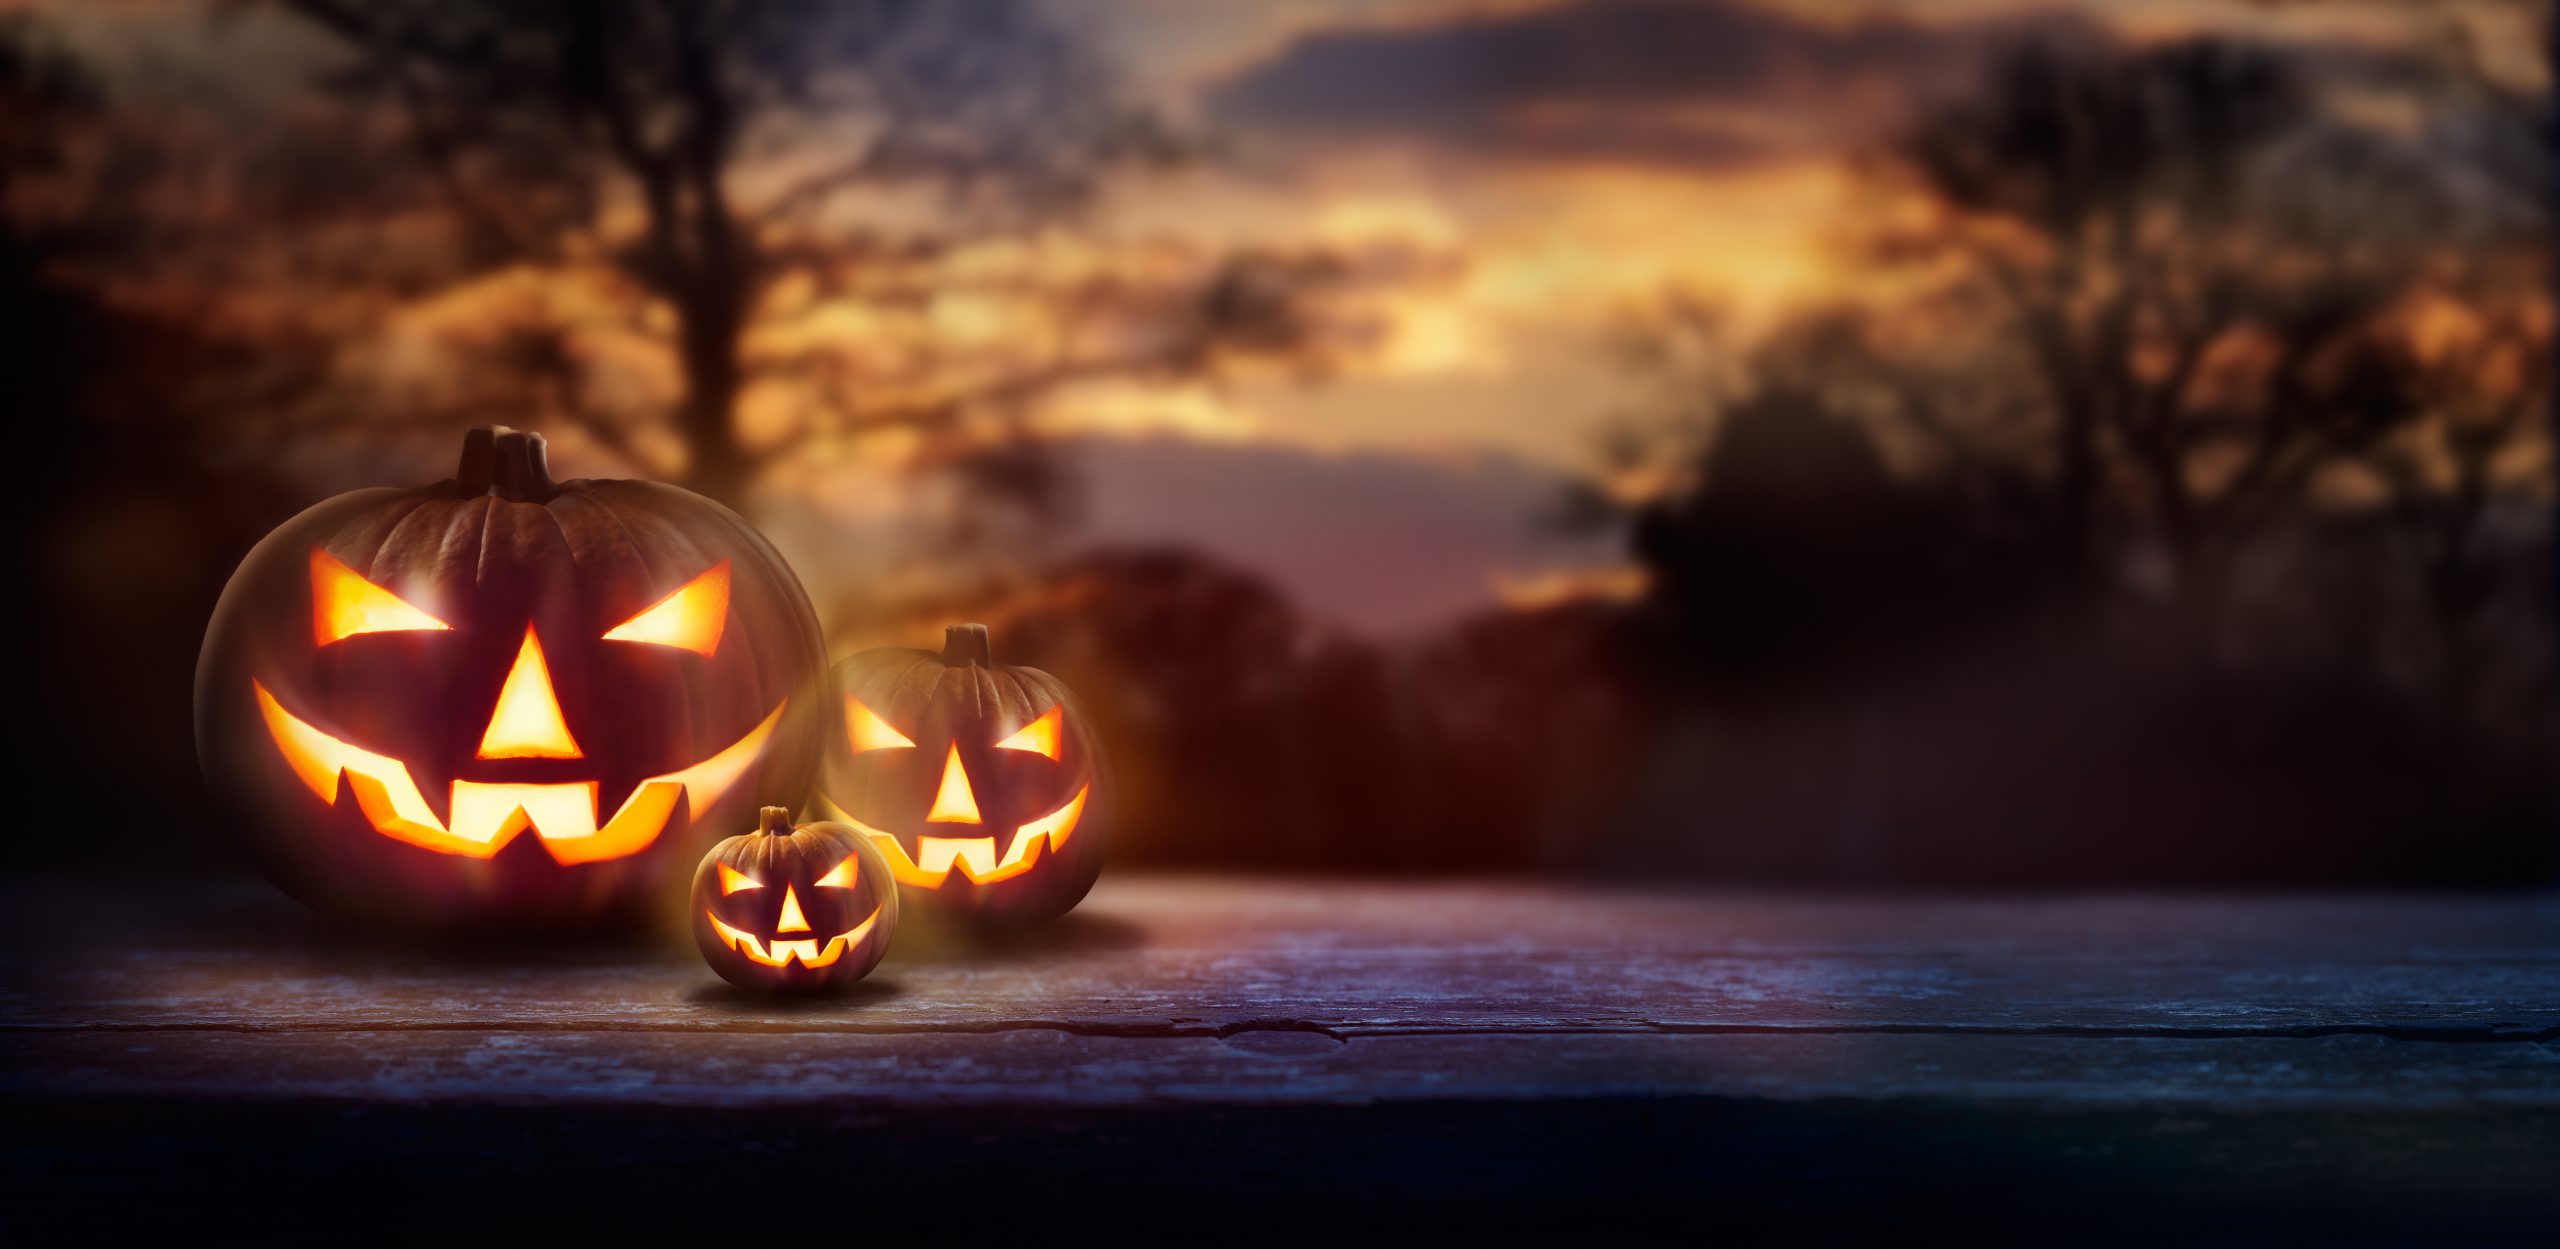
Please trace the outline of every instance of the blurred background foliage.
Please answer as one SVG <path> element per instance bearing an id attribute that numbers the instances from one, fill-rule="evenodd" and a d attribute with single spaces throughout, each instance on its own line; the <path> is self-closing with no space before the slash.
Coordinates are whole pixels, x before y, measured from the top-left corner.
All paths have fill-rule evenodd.
<path id="1" fill-rule="evenodd" d="M 1171 6 L 1151 0 L 136 0 L 12 6 L 0 20 L 0 279 L 18 421 L 38 764 L 50 787 L 146 811 L 155 856 L 208 864 L 185 702 L 199 629 L 232 564 L 265 529 L 330 491 L 443 476 L 460 428 L 491 420 L 545 431 L 567 472 L 678 481 L 747 511 L 800 567 L 840 653 L 986 619 L 1004 659 L 1052 668 L 1090 698 L 1122 771 L 1127 865 L 1876 882 L 2521 882 L 2552 876 L 2551 13 L 2544 4 L 1957 3 L 1929 16 L 1814 0 Z"/>

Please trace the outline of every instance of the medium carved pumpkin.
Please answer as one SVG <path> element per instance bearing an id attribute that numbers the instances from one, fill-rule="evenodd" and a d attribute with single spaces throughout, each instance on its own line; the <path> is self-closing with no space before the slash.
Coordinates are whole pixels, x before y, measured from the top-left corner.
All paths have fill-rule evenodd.
<path id="1" fill-rule="evenodd" d="M 626 923 L 671 908 L 703 846 L 764 804 L 802 799 L 822 745 L 823 641 L 805 593 L 773 548 L 729 509 L 671 485 L 624 480 L 552 480 L 540 436 L 493 427 L 471 431 L 455 478 L 417 489 L 362 489 L 318 504 L 262 539 L 231 577 L 209 626 L 196 673 L 195 732 L 207 780 L 266 873 L 300 901 L 357 918 L 435 927 L 564 929 Z"/>
<path id="2" fill-rule="evenodd" d="M 715 972 L 731 983 L 758 990 L 805 991 L 847 985 L 865 976 L 884 956 L 898 919 L 899 897 L 886 860 L 851 828 L 835 823 L 792 824 L 786 808 L 762 808 L 759 829 L 720 842 L 704 857 L 694 877 L 690 913 L 698 947 Z"/>
<path id="3" fill-rule="evenodd" d="M 985 625 L 951 627 L 942 652 L 882 647 L 847 658 L 834 670 L 838 717 L 821 784 L 832 814 L 865 835 L 885 856 L 911 907 L 1000 924 L 1036 923 L 1066 913 L 1086 894 L 1100 873 L 1107 840 L 1111 795 L 1109 766 L 1084 710 L 1062 682 L 1038 669 L 996 665 Z"/>

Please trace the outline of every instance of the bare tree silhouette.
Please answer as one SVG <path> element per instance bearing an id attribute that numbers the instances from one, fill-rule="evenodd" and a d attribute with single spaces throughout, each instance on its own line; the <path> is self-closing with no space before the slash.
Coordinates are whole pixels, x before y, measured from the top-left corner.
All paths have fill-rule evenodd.
<path id="1" fill-rule="evenodd" d="M 2022 45 L 1996 61 L 1971 94 L 1924 110 L 1871 165 L 1892 208 L 1849 224 L 1894 283 L 1749 334 L 1699 300 L 1659 307 L 1631 332 L 1625 363 L 1656 383 L 1650 404 L 1607 433 L 1591 500 L 1617 499 L 1650 588 L 1632 616 L 1647 651 L 1707 679 L 1646 682 L 1656 773 L 1673 815 L 1707 768 L 1729 827 L 1780 830 L 1708 851 L 1903 864 L 2018 853 L 1982 825 L 2116 827 L 2172 863 L 2415 854 L 2456 875 L 2489 862 L 2548 872 L 2550 592 L 2531 567 L 2548 542 L 2553 303 L 2547 221 L 2512 207 L 2549 178 L 2511 142 L 2457 145 L 2436 134 L 2525 115 L 2483 105 L 2451 62 L 2333 63 L 2262 45 L 2201 39 L 2151 45 Z M 2386 78 L 2417 123 L 2397 130 L 2340 108 L 2339 73 Z M 2184 787 L 2101 804 L 2090 797 L 2167 775 Z"/>
<path id="2" fill-rule="evenodd" d="M 2178 575 L 2207 593 L 2232 540 L 2284 512 L 2325 469 L 2416 413 L 2400 392 L 2380 322 L 2406 288 L 2417 262 L 2410 225 L 2431 210 L 2425 178 L 2361 132 L 2327 125 L 2292 60 L 2247 44 L 2199 40 L 2131 52 L 2027 45 L 1995 65 L 1981 93 L 1926 114 L 1892 149 L 1889 165 L 1939 210 L 1929 225 L 1891 237 L 1892 248 L 1961 266 L 1941 314 L 1991 313 L 2043 390 L 2050 535 L 2064 561 L 2085 562 L 2111 507 L 2138 518 L 2162 542 Z"/>
<path id="3" fill-rule="evenodd" d="M 671 414 L 598 401 L 587 365 L 539 323 L 495 353 L 549 409 L 619 456 L 734 503 L 765 465 L 817 439 L 949 426 L 973 414 L 1012 412 L 1056 386 L 1108 375 L 1200 371 L 1231 350 L 1289 350 L 1300 343 L 1287 311 L 1289 287 L 1312 270 L 1284 256 L 1240 256 L 1152 285 L 1105 272 L 1064 279 L 1034 293 L 1057 313 L 1044 342 L 1018 343 L 999 360 L 909 362 L 902 370 L 859 362 L 775 324 L 849 298 L 908 308 L 927 296 L 918 273 L 973 241 L 1028 233 L 1086 201 L 1107 169 L 1176 154 L 1163 128 L 1121 100 L 1107 71 L 1032 4 L 1017 0 L 275 0 L 355 54 L 330 82 L 343 96 L 389 107 L 465 230 L 468 254 L 480 263 L 570 267 L 602 261 L 662 313 L 681 385 Z M 743 433 L 740 404 L 753 382 L 785 373 L 804 383 L 789 430 Z M 762 327 L 798 345 L 751 353 L 750 335 Z M 682 462 L 668 462 L 652 432 L 671 424 Z M 643 306 L 625 315 L 646 330 L 653 314 Z"/>

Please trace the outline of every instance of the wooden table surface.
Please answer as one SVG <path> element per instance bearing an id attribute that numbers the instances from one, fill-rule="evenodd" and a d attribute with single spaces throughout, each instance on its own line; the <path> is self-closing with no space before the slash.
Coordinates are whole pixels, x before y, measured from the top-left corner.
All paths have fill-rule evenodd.
<path id="1" fill-rule="evenodd" d="M 1314 1191 L 1354 1204 L 1425 1196 L 1549 1210 L 1602 1193 L 1633 1204 L 1715 1199 L 1746 1227 L 1837 1209 L 1841 1186 L 1951 1216 L 1987 1201 L 2119 1233 L 2175 1203 L 2214 1215 L 2203 1240 L 2283 1228 L 2503 1241 L 2525 1229 L 2560 1230 L 2560 898 L 2549 894 L 1920 898 L 1121 876 L 1060 925 L 998 947 L 910 938 L 852 995 L 813 1003 L 752 999 L 722 985 L 680 944 L 433 946 L 320 920 L 255 884 L 17 883 L 0 896 L 0 1092 L 10 1110 L 9 1173 L 55 1194 L 161 1167 L 210 1202 L 248 1173 L 289 1165 L 363 1192 L 420 1175 L 602 1167 L 589 1142 L 612 1140 L 617 1182 L 725 1156 L 827 1172 L 852 1158 L 1102 1195 L 1139 1181 L 1157 1202 L 1218 1204 Z"/>

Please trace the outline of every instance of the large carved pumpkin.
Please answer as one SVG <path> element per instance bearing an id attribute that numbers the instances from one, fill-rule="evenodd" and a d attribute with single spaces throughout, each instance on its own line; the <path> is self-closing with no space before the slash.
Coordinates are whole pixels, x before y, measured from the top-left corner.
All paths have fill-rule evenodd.
<path id="1" fill-rule="evenodd" d="M 1035 923 L 1066 913 L 1085 895 L 1099 875 L 1107 840 L 1112 789 L 1107 761 L 1082 707 L 1062 683 L 1044 671 L 995 664 L 984 625 L 951 627 L 942 652 L 882 647 L 847 658 L 835 669 L 836 722 L 820 787 L 831 814 L 866 835 L 888 860 L 909 906 L 928 912 L 1002 924 Z"/>
<path id="2" fill-rule="evenodd" d="M 746 825 L 760 806 L 803 799 L 823 740 L 824 645 L 804 590 L 770 545 L 729 509 L 671 485 L 624 480 L 552 480 L 540 436 L 493 427 L 471 431 L 455 478 L 417 489 L 363 489 L 321 503 L 279 527 L 252 550 L 228 582 L 205 637 L 195 685 L 196 737 L 207 779 L 266 873 L 300 901 L 354 917 L 415 925 L 555 929 L 623 924 L 674 904 L 697 857 L 719 831 Z"/>
<path id="3" fill-rule="evenodd" d="M 843 986 L 863 977 L 882 959 L 896 926 L 899 912 L 898 889 L 881 854 L 851 828 L 833 823 L 792 824 L 787 808 L 766 807 L 758 829 L 714 845 L 695 873 L 689 912 L 698 947 L 713 970 L 735 985 L 764 990 L 803 991 Z"/>

